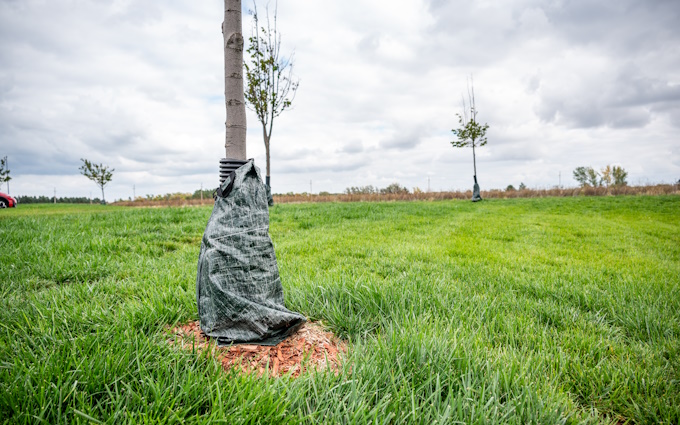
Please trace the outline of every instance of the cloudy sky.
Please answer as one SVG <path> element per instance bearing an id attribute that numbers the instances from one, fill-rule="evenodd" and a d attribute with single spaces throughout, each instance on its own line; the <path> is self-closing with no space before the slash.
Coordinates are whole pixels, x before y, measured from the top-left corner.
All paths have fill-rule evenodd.
<path id="1" fill-rule="evenodd" d="M 468 76 L 473 75 L 480 121 L 489 122 L 488 145 L 477 151 L 478 176 L 482 189 L 504 188 L 509 184 L 543 188 L 558 185 L 575 186 L 571 171 L 578 166 L 622 165 L 628 171 L 630 184 L 676 182 L 680 177 L 680 8 L 678 0 L 508 0 L 498 1 L 417 0 L 279 0 L 279 22 L 285 52 L 295 51 L 295 72 L 301 83 L 293 108 L 276 119 L 272 141 L 272 185 L 275 193 L 310 191 L 342 192 L 348 186 L 372 185 L 383 187 L 395 181 L 410 188 L 441 190 L 472 188 L 472 151 L 450 146 Z M 217 186 L 218 163 L 223 154 L 225 120 L 222 37 L 223 2 L 216 0 L 0 0 L 0 156 L 8 156 L 12 178 L 10 189 L 14 195 L 51 195 L 56 186 L 57 196 L 98 196 L 98 187 L 77 172 L 81 157 L 116 168 L 107 190 L 108 200 L 139 195 L 189 191 Z M 265 165 L 262 131 L 254 114 L 248 113 L 248 153 L 262 169 Z M 250 35 L 249 3 L 244 1 L 244 35 Z"/>

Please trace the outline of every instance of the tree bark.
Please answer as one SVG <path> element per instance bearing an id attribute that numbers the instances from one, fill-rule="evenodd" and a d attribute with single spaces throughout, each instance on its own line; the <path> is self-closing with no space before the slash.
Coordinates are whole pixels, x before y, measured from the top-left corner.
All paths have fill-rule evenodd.
<path id="1" fill-rule="evenodd" d="M 241 0 L 225 0 L 225 13 L 222 28 L 224 40 L 225 88 L 226 118 L 226 126 L 225 149 L 227 158 L 246 160 L 246 132 L 247 128 L 245 106 L 243 78 L 243 53 L 244 41 L 242 33 Z"/>
<path id="2" fill-rule="evenodd" d="M 265 146 L 266 154 L 266 176 L 269 177 L 270 175 L 270 145 L 269 143 L 270 139 L 270 135 L 267 134 L 267 130 L 265 126 L 263 124 L 263 137 Z"/>
<path id="3" fill-rule="evenodd" d="M 473 140 L 472 144 L 473 154 L 473 161 L 474 175 L 476 178 L 476 162 L 475 149 L 475 145 Z"/>

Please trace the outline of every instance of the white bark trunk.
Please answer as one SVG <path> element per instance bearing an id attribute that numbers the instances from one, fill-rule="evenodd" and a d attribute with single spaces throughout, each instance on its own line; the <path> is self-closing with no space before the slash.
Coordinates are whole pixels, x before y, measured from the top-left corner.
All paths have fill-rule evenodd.
<path id="1" fill-rule="evenodd" d="M 270 140 L 270 136 L 271 135 L 267 134 L 266 127 L 265 128 L 263 124 L 263 137 L 265 146 L 266 154 L 266 176 L 269 177 L 270 175 L 270 146 L 269 142 Z"/>
<path id="2" fill-rule="evenodd" d="M 476 179 L 476 163 L 475 148 L 474 141 L 472 143 L 473 155 L 473 159 L 474 175 Z"/>
<path id="3" fill-rule="evenodd" d="M 226 128 L 225 149 L 227 158 L 246 160 L 246 118 L 243 79 L 243 53 L 244 41 L 242 33 L 241 0 L 225 0 L 225 14 L 222 29 L 224 40 L 225 76 Z"/>

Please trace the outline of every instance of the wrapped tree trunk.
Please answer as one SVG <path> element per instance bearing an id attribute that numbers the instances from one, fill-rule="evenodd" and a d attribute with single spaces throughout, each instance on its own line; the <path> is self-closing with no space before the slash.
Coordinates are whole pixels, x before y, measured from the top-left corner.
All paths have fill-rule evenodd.
<path id="1" fill-rule="evenodd" d="M 221 161 L 220 172 L 222 180 L 215 193 L 215 203 L 203 237 L 198 262 L 196 294 L 200 326 L 205 334 L 217 340 L 218 344 L 248 343 L 266 345 L 274 345 L 296 331 L 306 320 L 303 315 L 286 309 L 273 244 L 269 235 L 269 215 L 267 203 L 267 192 L 259 171 L 252 159 L 246 162 L 246 122 L 243 83 L 243 38 L 241 34 L 241 0 L 225 0 L 225 15 L 223 25 L 225 60 L 225 94 L 227 114 L 225 148 L 227 157 Z"/>

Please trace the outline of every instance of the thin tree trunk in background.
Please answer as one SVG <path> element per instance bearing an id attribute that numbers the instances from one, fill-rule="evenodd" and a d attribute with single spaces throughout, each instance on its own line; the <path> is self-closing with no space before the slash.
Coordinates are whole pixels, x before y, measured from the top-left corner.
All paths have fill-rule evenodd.
<path id="1" fill-rule="evenodd" d="M 473 154 L 473 159 L 474 175 L 476 178 L 476 162 L 475 149 L 474 140 L 472 144 Z"/>
<path id="2" fill-rule="evenodd" d="M 242 34 L 241 0 L 225 0 L 225 12 L 222 30 L 224 38 L 225 80 L 226 126 L 225 149 L 227 158 L 246 160 L 246 132 L 247 128 L 245 106 L 243 76 L 243 54 L 244 40 Z"/>
<path id="3" fill-rule="evenodd" d="M 480 194 L 480 190 L 477 179 L 476 172 L 476 163 L 475 146 L 475 142 L 474 140 L 472 141 L 473 155 L 474 179 L 473 192 L 472 201 L 474 202 L 481 201 L 482 199 Z"/>
<path id="4" fill-rule="evenodd" d="M 267 134 L 266 128 L 263 124 L 263 135 L 266 153 L 266 177 L 270 177 L 270 146 L 269 148 L 270 135 Z"/>

